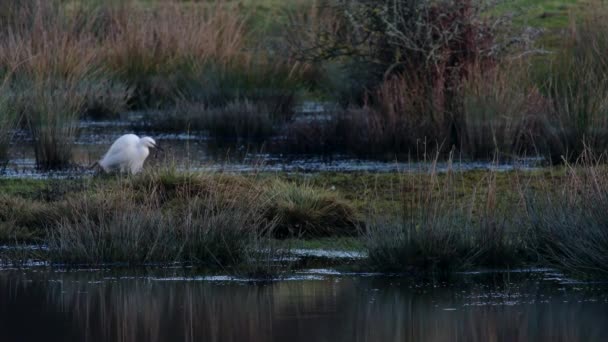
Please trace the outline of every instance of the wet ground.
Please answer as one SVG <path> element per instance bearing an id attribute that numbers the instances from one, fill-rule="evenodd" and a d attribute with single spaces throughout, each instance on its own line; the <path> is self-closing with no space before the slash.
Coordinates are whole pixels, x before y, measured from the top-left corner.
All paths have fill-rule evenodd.
<path id="1" fill-rule="evenodd" d="M 132 270 L 106 269 L 68 269 L 40 267 L 32 267 L 24 269 L 3 268 L 0 273 L 0 341 L 308 341 L 605 341 L 608 331 L 608 284 L 575 282 L 552 270 L 518 270 L 510 272 L 473 272 L 457 274 L 446 280 L 427 280 L 405 275 L 343 272 L 335 268 L 302 269 L 275 281 L 265 282 L 219 274 L 207 274 L 179 267 Z"/>

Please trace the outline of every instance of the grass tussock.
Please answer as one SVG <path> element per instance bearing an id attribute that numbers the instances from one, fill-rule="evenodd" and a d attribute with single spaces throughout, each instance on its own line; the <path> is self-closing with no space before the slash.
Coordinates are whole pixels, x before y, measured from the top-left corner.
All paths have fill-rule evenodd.
<path id="1" fill-rule="evenodd" d="M 460 91 L 462 95 L 462 112 L 456 124 L 461 140 L 460 145 L 465 154 L 472 158 L 489 159 L 497 153 L 520 155 L 527 153 L 538 153 L 540 148 L 534 144 L 539 143 L 538 129 L 544 121 L 547 112 L 548 102 L 528 77 L 529 67 L 525 62 L 517 61 L 488 70 L 475 69 L 464 82 Z"/>
<path id="2" fill-rule="evenodd" d="M 608 45 L 605 38 L 608 33 L 608 25 L 603 19 L 608 13 L 608 5 L 595 0 L 592 7 L 588 7 L 581 15 L 573 20 L 563 46 L 554 58 L 550 68 L 546 88 L 552 102 L 552 115 L 549 125 L 553 140 L 551 147 L 553 156 L 564 156 L 571 161 L 575 160 L 587 147 L 597 151 L 604 151 L 608 143 L 608 60 L 606 56 Z"/>
<path id="3" fill-rule="evenodd" d="M 68 199 L 66 208 L 71 214 L 63 217 L 48 231 L 46 239 L 50 252 L 51 259 L 56 261 L 94 264 L 112 262 L 139 264 L 154 262 L 184 262 L 228 267 L 241 263 L 248 256 L 256 238 L 272 228 L 272 222 L 266 220 L 263 214 L 264 203 L 258 193 L 250 190 L 237 192 L 233 189 L 221 186 L 221 182 L 210 177 L 206 179 L 208 192 L 178 191 L 169 197 L 153 184 L 144 191 L 134 191 L 131 182 L 115 184 L 111 189 L 99 189 Z"/>
<path id="4" fill-rule="evenodd" d="M 21 95 L 20 104 L 24 113 L 26 124 L 33 138 L 37 166 L 41 169 L 59 169 L 69 167 L 71 163 L 73 143 L 78 133 L 78 119 L 86 98 L 76 88 L 80 84 L 70 80 L 63 82 L 48 78 L 34 81 L 35 83 L 23 86 Z"/>
<path id="5" fill-rule="evenodd" d="M 472 189 L 458 189 L 469 185 L 465 182 L 460 182 L 458 176 L 450 171 L 445 175 L 438 175 L 434 169 L 434 165 L 430 165 L 431 174 L 412 177 L 403 177 L 403 181 L 396 185 L 399 189 L 396 206 L 389 210 L 380 211 L 372 210 L 366 225 L 364 240 L 370 256 L 370 262 L 379 269 L 404 271 L 409 270 L 439 271 L 441 272 L 459 270 L 474 267 L 502 267 L 525 262 L 525 231 L 519 228 L 515 219 L 516 215 L 507 213 L 517 211 L 517 206 L 511 204 L 514 199 L 498 198 L 496 191 L 496 179 L 493 172 L 487 172 L 479 183 L 475 184 Z"/>
<path id="6" fill-rule="evenodd" d="M 342 199 L 335 192 L 316 188 L 306 184 L 299 184 L 277 180 L 270 183 L 265 192 L 269 207 L 267 215 L 278 223 L 272 232 L 275 237 L 305 237 L 303 238 L 334 236 L 354 236 L 358 235 L 357 227 L 358 217 L 353 205 Z"/>
<path id="7" fill-rule="evenodd" d="M 549 264 L 575 274 L 607 278 L 608 274 L 606 251 L 608 251 L 608 216 L 605 209 L 608 204 L 608 173 L 606 168 L 603 164 L 606 155 L 596 156 L 588 150 L 575 163 L 566 165 L 566 176 L 555 189 L 546 180 L 542 191 L 528 193 L 526 197 L 526 207 L 532 229 L 534 233 L 534 248 Z"/>
<path id="8" fill-rule="evenodd" d="M 13 108 L 13 97 L 10 91 L 6 90 L 6 82 L 3 82 L 0 86 L 0 113 L 3 113 L 0 116 L 0 169 L 3 167 L 4 163 L 8 161 L 8 149 L 12 139 L 13 131 L 18 125 L 20 116 Z"/>

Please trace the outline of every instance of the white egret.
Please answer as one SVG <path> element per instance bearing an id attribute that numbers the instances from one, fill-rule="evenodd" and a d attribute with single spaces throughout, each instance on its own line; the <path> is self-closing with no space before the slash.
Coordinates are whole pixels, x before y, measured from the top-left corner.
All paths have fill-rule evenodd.
<path id="1" fill-rule="evenodd" d="M 143 137 L 141 138 L 134 134 L 125 134 L 117 139 L 99 162 L 95 163 L 106 172 L 117 171 L 134 174 L 141 171 L 145 160 L 150 153 L 149 148 L 157 148 L 161 150 L 152 137 Z"/>

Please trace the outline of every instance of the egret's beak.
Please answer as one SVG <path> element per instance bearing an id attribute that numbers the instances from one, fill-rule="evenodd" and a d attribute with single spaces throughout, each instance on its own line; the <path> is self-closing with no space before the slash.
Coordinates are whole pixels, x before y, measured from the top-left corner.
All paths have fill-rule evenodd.
<path id="1" fill-rule="evenodd" d="M 155 147 L 153 148 L 155 148 L 159 151 L 164 152 L 164 149 L 160 146 L 157 144 L 153 146 Z"/>

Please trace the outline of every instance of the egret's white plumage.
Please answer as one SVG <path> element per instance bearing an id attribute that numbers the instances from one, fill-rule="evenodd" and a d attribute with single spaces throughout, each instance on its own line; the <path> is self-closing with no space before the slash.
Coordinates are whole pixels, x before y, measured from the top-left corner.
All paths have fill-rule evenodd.
<path id="1" fill-rule="evenodd" d="M 143 166 L 145 160 L 149 154 L 149 149 L 157 147 L 156 142 L 151 137 L 143 137 L 141 138 L 134 134 L 127 134 L 120 137 L 113 143 L 108 151 L 98 163 L 101 168 L 106 172 L 116 171 L 125 172 L 129 172 L 133 174 L 140 172 Z"/>

